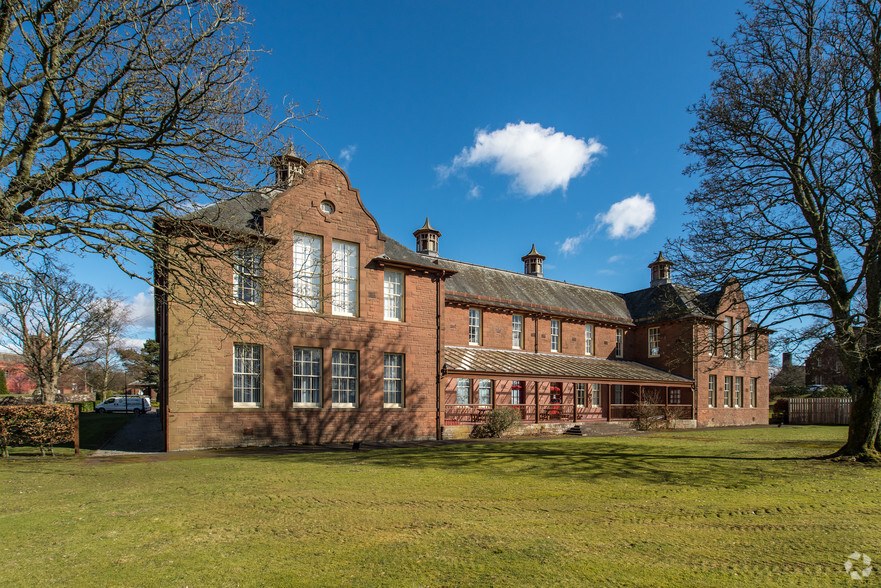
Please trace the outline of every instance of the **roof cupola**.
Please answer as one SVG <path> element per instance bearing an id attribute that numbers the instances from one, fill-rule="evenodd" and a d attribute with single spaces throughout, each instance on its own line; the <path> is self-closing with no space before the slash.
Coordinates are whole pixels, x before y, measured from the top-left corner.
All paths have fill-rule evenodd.
<path id="1" fill-rule="evenodd" d="M 542 265 L 546 257 L 537 252 L 534 242 L 530 251 L 526 255 L 521 258 L 524 263 L 524 274 L 539 277 L 543 277 L 543 270 Z"/>
<path id="2" fill-rule="evenodd" d="M 660 251 L 656 260 L 648 265 L 651 270 L 651 279 L 650 286 L 653 287 L 672 283 L 671 274 L 671 269 L 674 264 L 665 258 L 662 251 Z"/>
<path id="3" fill-rule="evenodd" d="M 441 233 L 435 229 L 430 224 L 427 216 L 425 222 L 422 228 L 416 230 L 413 234 L 416 238 L 416 252 L 425 255 L 435 257 L 439 256 L 438 244 Z"/>
<path id="4" fill-rule="evenodd" d="M 303 158 L 298 156 L 293 146 L 290 146 L 284 154 L 272 157 L 270 164 L 275 170 L 275 184 L 278 186 L 290 186 L 296 177 L 303 177 L 307 163 Z"/>

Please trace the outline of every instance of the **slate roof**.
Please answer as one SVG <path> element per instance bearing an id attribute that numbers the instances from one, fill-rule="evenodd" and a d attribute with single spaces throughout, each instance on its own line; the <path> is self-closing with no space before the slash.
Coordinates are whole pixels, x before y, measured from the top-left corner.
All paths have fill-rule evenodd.
<path id="1" fill-rule="evenodd" d="M 625 302 L 632 317 L 637 324 L 684 317 L 715 318 L 710 313 L 717 305 L 722 290 L 708 294 L 702 294 L 693 289 L 677 284 L 665 284 L 658 286 L 620 295 Z"/>
<path id="2" fill-rule="evenodd" d="M 224 229 L 254 233 L 262 233 L 262 216 L 268 209 L 271 202 L 280 191 L 276 189 L 263 192 L 253 192 L 219 202 L 185 215 L 184 219 L 207 225 Z"/>
<path id="3" fill-rule="evenodd" d="M 646 382 L 672 384 L 691 384 L 693 380 L 663 371 L 637 362 L 589 357 L 584 357 L 471 347 L 446 346 L 445 351 L 445 369 L 449 372 L 472 372 L 486 374 L 503 374 L 508 376 L 578 378 L 601 381 L 624 382 Z"/>
<path id="4" fill-rule="evenodd" d="M 458 273 L 446 279 L 446 299 L 467 302 L 483 301 L 494 306 L 523 310 L 539 309 L 563 316 L 584 318 L 591 317 L 602 317 L 615 323 L 632 324 L 631 316 L 623 298 L 611 292 L 519 273 L 444 259 L 446 264 Z"/>

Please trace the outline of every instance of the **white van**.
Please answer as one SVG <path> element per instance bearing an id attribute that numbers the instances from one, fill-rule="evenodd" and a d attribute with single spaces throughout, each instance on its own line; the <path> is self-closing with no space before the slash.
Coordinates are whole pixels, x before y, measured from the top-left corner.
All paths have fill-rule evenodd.
<path id="1" fill-rule="evenodd" d="M 95 412 L 99 413 L 112 412 L 132 412 L 136 415 L 151 411 L 151 406 L 150 399 L 145 396 L 119 396 L 112 397 L 102 402 L 95 406 Z"/>

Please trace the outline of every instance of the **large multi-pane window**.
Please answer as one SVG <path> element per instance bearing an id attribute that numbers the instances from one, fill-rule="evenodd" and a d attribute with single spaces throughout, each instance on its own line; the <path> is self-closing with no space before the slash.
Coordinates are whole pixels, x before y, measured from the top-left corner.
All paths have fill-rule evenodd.
<path id="1" fill-rule="evenodd" d="M 560 352 L 560 320 L 551 320 L 551 352 Z"/>
<path id="2" fill-rule="evenodd" d="M 307 310 L 317 312 L 321 310 L 322 243 L 320 237 L 310 235 L 295 233 L 293 239 L 293 307 L 298 310 Z"/>
<path id="3" fill-rule="evenodd" d="M 707 328 L 707 347 L 708 349 L 707 354 L 710 356 L 714 356 L 716 352 L 717 343 L 716 338 L 716 325 L 709 325 Z"/>
<path id="4" fill-rule="evenodd" d="M 623 404 L 623 385 L 619 384 L 614 384 L 614 404 Z"/>
<path id="5" fill-rule="evenodd" d="M 616 329 L 616 340 L 615 355 L 619 358 L 623 357 L 623 349 L 624 329 Z"/>
<path id="6" fill-rule="evenodd" d="M 385 353 L 384 358 L 384 405 L 387 407 L 399 407 L 403 406 L 404 382 L 404 356 L 400 354 Z"/>
<path id="7" fill-rule="evenodd" d="M 513 315 L 512 320 L 512 349 L 523 349 L 523 316 L 519 315 Z"/>
<path id="8" fill-rule="evenodd" d="M 660 327 L 653 327 L 648 329 L 648 355 L 651 357 L 655 357 L 660 355 Z"/>
<path id="9" fill-rule="evenodd" d="M 358 380 L 358 353 L 353 351 L 333 350 L 332 355 L 332 401 L 335 406 L 341 406 L 352 407 L 357 406 Z"/>
<path id="10" fill-rule="evenodd" d="M 724 376 L 724 407 L 732 407 L 732 376 Z"/>
<path id="11" fill-rule="evenodd" d="M 681 390 L 677 389 L 673 389 L 669 391 L 669 404 L 680 404 L 681 400 Z"/>
<path id="12" fill-rule="evenodd" d="M 586 383 L 576 383 L 576 406 L 582 407 L 586 405 Z"/>
<path id="13" fill-rule="evenodd" d="M 734 323 L 733 338 L 733 354 L 736 359 L 742 359 L 742 351 L 744 343 L 743 336 L 743 320 L 738 320 Z"/>
<path id="14" fill-rule="evenodd" d="M 592 406 L 596 408 L 601 407 L 600 383 L 593 383 L 592 386 L 592 390 L 591 394 L 592 400 Z"/>
<path id="15" fill-rule="evenodd" d="M 403 321 L 404 279 L 404 275 L 402 272 L 393 270 L 385 270 L 384 275 L 384 317 L 386 320 L 399 321 Z"/>
<path id="16" fill-rule="evenodd" d="M 490 405 L 492 402 L 492 396 L 493 382 L 489 379 L 478 379 L 478 403 L 482 405 Z"/>
<path id="17" fill-rule="evenodd" d="M 585 355 L 593 355 L 593 346 L 594 332 L 593 325 L 587 324 L 585 326 Z"/>
<path id="18" fill-rule="evenodd" d="M 469 344 L 476 345 L 481 345 L 481 310 L 473 308 L 469 310 Z"/>
<path id="19" fill-rule="evenodd" d="M 739 408 L 743 406 L 743 379 L 740 375 L 734 378 L 734 407 Z"/>
<path id="20" fill-rule="evenodd" d="M 262 264 L 260 250 L 256 248 L 243 248 L 235 251 L 233 282 L 234 288 L 234 300 L 251 304 L 260 304 L 261 300 L 260 281 L 262 270 Z"/>
<path id="21" fill-rule="evenodd" d="M 333 313 L 338 315 L 357 316 L 358 312 L 357 304 L 358 294 L 358 245 L 346 242 L 333 240 L 332 274 L 332 305 Z"/>
<path id="22" fill-rule="evenodd" d="M 750 378 L 750 391 L 749 389 L 750 397 L 750 407 L 754 409 L 757 405 L 757 398 L 758 378 Z"/>
<path id="23" fill-rule="evenodd" d="M 262 374 L 262 345 L 234 343 L 233 389 L 233 403 L 241 405 L 257 405 L 261 402 L 262 394 L 261 378 Z"/>
<path id="24" fill-rule="evenodd" d="M 320 349 L 304 348 L 293 348 L 293 405 L 319 406 L 321 402 L 321 389 L 322 353 Z"/>
<path id="25" fill-rule="evenodd" d="M 715 408 L 717 405 L 717 379 L 716 375 L 709 375 L 708 392 L 708 406 L 711 408 Z"/>
<path id="26" fill-rule="evenodd" d="M 457 378 L 456 397 L 456 403 L 460 405 L 466 405 L 470 403 L 471 379 L 467 378 Z"/>
<path id="27" fill-rule="evenodd" d="M 731 357 L 733 351 L 732 347 L 733 327 L 733 318 L 729 316 L 724 317 L 723 334 L 723 353 L 724 357 Z"/>

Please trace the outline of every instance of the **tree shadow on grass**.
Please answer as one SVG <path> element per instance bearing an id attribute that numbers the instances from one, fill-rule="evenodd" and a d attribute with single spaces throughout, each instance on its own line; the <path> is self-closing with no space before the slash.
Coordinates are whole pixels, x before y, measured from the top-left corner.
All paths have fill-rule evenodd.
<path id="1" fill-rule="evenodd" d="M 629 440 L 592 439 L 586 440 L 523 441 L 457 444 L 441 444 L 420 447 L 396 448 L 368 445 L 359 451 L 339 447 L 309 450 L 296 448 L 259 451 L 229 450 L 213 454 L 218 457 L 236 457 L 261 460 L 278 465 L 295 462 L 345 466 L 366 466 L 396 468 L 418 468 L 461 473 L 475 473 L 509 477 L 514 481 L 521 477 L 538 477 L 600 482 L 604 479 L 627 479 L 642 483 L 708 485 L 743 489 L 769 479 L 779 479 L 803 474 L 800 467 L 774 467 L 792 462 L 808 465 L 818 463 L 814 457 L 791 455 L 793 448 L 804 446 L 798 443 L 780 445 L 785 451 L 766 450 L 759 452 L 743 443 L 737 444 L 725 453 L 706 451 L 683 452 L 681 446 L 653 445 L 649 442 L 635 443 Z"/>

